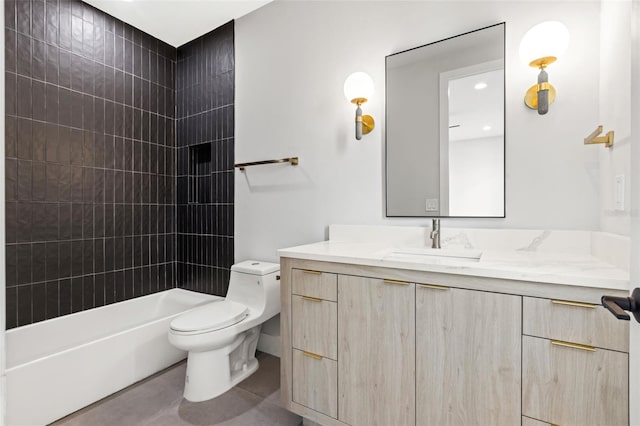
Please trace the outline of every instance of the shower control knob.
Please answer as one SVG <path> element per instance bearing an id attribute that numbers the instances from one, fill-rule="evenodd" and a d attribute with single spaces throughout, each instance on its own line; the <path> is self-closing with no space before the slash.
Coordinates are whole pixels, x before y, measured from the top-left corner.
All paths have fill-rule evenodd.
<path id="1" fill-rule="evenodd" d="M 602 296 L 601 301 L 602 305 L 614 315 L 617 319 L 624 320 L 630 320 L 630 316 L 625 311 L 632 313 L 637 321 L 640 323 L 640 288 L 635 288 L 630 297 L 608 296 Z"/>

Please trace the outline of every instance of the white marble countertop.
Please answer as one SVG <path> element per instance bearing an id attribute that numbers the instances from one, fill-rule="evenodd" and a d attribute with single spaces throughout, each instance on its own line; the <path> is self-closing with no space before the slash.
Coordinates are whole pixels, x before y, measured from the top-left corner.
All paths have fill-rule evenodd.
<path id="1" fill-rule="evenodd" d="M 282 249 L 278 250 L 278 256 L 299 259 L 343 263 L 442 273 L 534 282 L 623 290 L 629 290 L 629 273 L 588 254 L 581 254 L 485 249 L 474 250 L 481 253 L 479 260 L 470 260 L 454 258 L 435 258 L 431 256 L 411 255 L 396 256 L 393 252 L 400 247 L 384 242 L 325 241 L 317 243 Z"/>

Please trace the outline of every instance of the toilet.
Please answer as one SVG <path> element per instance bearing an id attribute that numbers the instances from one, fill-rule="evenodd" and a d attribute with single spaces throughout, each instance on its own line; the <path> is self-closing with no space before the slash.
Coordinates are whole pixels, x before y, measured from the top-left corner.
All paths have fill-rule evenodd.
<path id="1" fill-rule="evenodd" d="M 232 265 L 228 290 L 226 297 L 191 310 L 178 316 L 171 322 L 168 336 L 170 343 L 179 349 L 188 351 L 184 395 L 185 399 L 194 402 L 204 401 L 215 397 L 225 392 L 257 370 L 258 364 L 255 354 L 262 323 L 271 318 L 280 312 L 279 264 L 248 260 Z"/>

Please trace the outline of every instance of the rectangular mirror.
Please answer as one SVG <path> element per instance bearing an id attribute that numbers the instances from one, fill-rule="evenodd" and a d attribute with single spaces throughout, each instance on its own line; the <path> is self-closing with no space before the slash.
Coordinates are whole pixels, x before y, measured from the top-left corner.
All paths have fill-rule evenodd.
<path id="1" fill-rule="evenodd" d="M 504 81 L 505 23 L 485 28 L 391 55 L 386 57 L 386 216 L 391 217 L 505 217 L 505 183 Z"/>

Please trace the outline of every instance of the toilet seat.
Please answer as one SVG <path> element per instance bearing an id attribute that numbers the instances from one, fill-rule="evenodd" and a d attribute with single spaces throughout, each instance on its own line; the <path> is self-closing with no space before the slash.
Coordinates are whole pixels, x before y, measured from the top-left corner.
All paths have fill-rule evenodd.
<path id="1" fill-rule="evenodd" d="M 170 325 L 171 330 L 179 333 L 194 334 L 213 331 L 225 328 L 235 324 L 243 320 L 248 314 L 248 308 L 240 303 L 224 300 L 210 303 L 187 312 L 173 319 Z"/>

